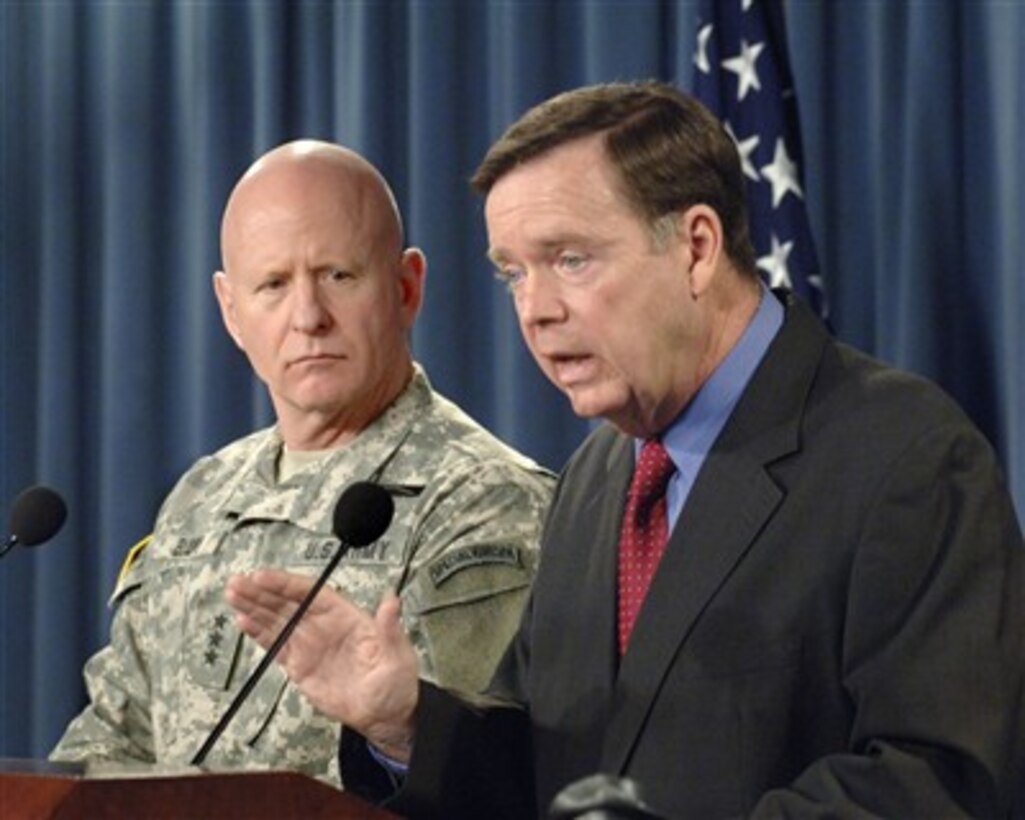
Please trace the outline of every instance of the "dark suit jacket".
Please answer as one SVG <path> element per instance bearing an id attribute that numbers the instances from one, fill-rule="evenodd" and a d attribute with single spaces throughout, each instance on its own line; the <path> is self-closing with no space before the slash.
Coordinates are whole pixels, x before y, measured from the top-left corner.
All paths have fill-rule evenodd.
<path id="1" fill-rule="evenodd" d="M 652 806 L 669 817 L 994 817 L 1006 815 L 1025 734 L 1021 702 L 1025 661 L 1025 554 L 1017 522 L 991 447 L 939 388 L 835 343 L 803 306 L 788 299 L 785 323 L 704 464 L 675 528 L 622 661 L 615 650 L 616 553 L 623 501 L 633 467 L 632 440 L 607 426 L 595 432 L 566 465 L 546 527 L 539 573 L 521 629 L 500 667 L 493 687 L 527 708 L 520 730 L 508 721 L 494 729 L 490 710 L 468 710 L 453 696 L 425 687 L 411 774 L 397 807 L 418 816 L 434 805 L 441 816 L 526 816 L 522 791 L 533 789 L 541 814 L 561 786 L 598 770 L 636 778 Z"/>

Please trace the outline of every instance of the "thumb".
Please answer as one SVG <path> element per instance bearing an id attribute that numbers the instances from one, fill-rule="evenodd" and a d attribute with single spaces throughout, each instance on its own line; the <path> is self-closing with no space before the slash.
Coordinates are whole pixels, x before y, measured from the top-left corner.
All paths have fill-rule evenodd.
<path id="1" fill-rule="evenodd" d="M 405 633 L 401 624 L 401 611 L 402 607 L 401 600 L 392 590 L 387 590 L 383 596 L 375 616 L 375 622 L 381 636 L 385 641 L 393 646 L 404 641 Z"/>

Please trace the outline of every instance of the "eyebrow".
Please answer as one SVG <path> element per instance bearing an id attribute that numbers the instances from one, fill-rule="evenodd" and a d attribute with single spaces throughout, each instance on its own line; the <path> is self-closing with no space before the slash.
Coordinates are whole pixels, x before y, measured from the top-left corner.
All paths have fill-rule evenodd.
<path id="1" fill-rule="evenodd" d="M 492 263 L 497 264 L 504 260 L 504 255 L 501 250 L 489 247 L 485 254 Z"/>
<path id="2" fill-rule="evenodd" d="M 615 237 L 607 237 L 587 236 L 577 231 L 568 231 L 531 244 L 531 248 L 543 251 L 549 251 L 570 245 L 581 245 L 591 248 L 600 248 L 605 247 L 614 242 Z M 507 255 L 502 248 L 489 248 L 486 255 L 493 263 L 498 264 L 507 261 Z"/>

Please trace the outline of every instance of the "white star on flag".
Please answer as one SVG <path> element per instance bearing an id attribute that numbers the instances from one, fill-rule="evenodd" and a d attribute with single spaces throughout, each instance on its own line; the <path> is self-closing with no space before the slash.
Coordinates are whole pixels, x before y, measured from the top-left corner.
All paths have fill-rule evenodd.
<path id="1" fill-rule="evenodd" d="M 757 59 L 765 47 L 765 43 L 756 43 L 750 46 L 746 40 L 741 40 L 741 52 L 737 56 L 722 61 L 722 67 L 736 74 L 738 78 L 738 101 L 742 101 L 750 89 L 760 90 L 761 86 L 755 66 Z"/>
<path id="2" fill-rule="evenodd" d="M 695 96 L 709 107 L 724 125 L 737 150 L 746 191 L 749 234 L 754 251 L 754 264 L 760 277 L 773 286 L 787 288 L 806 300 L 820 317 L 828 319 L 828 305 L 807 212 L 802 147 L 796 95 L 788 61 L 784 6 L 786 0 L 697 0 L 698 17 L 692 79 Z"/>
<path id="3" fill-rule="evenodd" d="M 777 138 L 773 162 L 762 167 L 761 171 L 764 177 L 770 181 L 772 188 L 772 203 L 774 208 L 778 206 L 788 191 L 792 191 L 797 197 L 803 199 L 803 192 L 798 180 L 798 169 L 796 164 L 789 156 L 782 138 Z"/>
<path id="4" fill-rule="evenodd" d="M 694 59 L 695 64 L 699 71 L 705 74 L 709 74 L 711 67 L 707 53 L 707 47 L 713 28 L 710 23 L 700 29 L 698 33 L 697 48 Z"/>
<path id="5" fill-rule="evenodd" d="M 771 287 L 791 287 L 791 280 L 788 267 L 788 258 L 794 246 L 794 241 L 789 241 L 781 244 L 774 232 L 771 237 L 771 249 L 770 253 L 757 259 L 756 263 L 757 267 L 765 271 L 769 277 L 769 283 Z"/>
<path id="6" fill-rule="evenodd" d="M 724 127 L 736 146 L 740 157 L 743 171 L 745 175 L 750 179 L 757 182 L 760 177 L 752 162 L 752 154 L 760 143 L 760 137 L 756 134 L 746 139 L 741 140 L 737 137 L 728 121 L 725 121 Z"/>

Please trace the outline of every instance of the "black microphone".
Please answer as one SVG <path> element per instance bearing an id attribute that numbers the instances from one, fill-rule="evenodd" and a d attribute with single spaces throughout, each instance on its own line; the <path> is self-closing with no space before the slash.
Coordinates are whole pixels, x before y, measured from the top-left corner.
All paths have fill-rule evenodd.
<path id="1" fill-rule="evenodd" d="M 191 761 L 191 765 L 201 765 L 218 739 L 286 642 L 320 590 L 345 554 L 352 548 L 362 548 L 376 541 L 389 527 L 394 513 L 394 503 L 388 492 L 379 485 L 371 482 L 358 482 L 351 485 L 343 492 L 334 509 L 332 531 L 340 541 L 338 548 L 309 591 L 257 666 L 246 680 L 219 721 Z"/>
<path id="2" fill-rule="evenodd" d="M 43 485 L 35 485 L 24 490 L 13 501 L 9 517 L 8 529 L 10 534 L 0 551 L 0 558 L 17 545 L 34 546 L 41 544 L 53 537 L 62 528 L 67 516 L 67 508 L 63 499 L 55 490 Z"/>
<path id="3" fill-rule="evenodd" d="M 594 774 L 572 782 L 557 793 L 550 806 L 548 820 L 665 820 L 664 816 L 656 812 L 645 802 L 641 785 L 632 779 L 608 774 Z"/>

